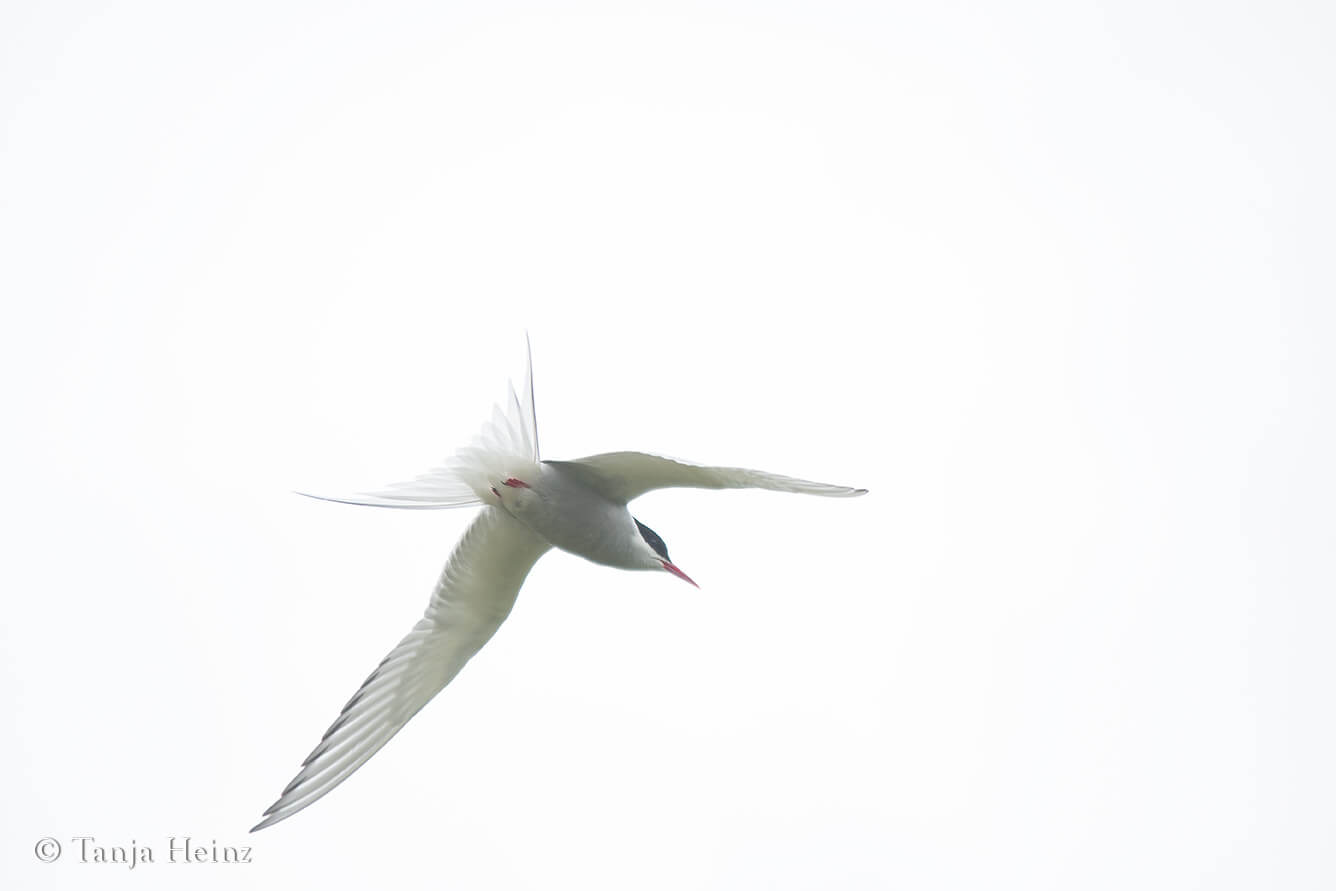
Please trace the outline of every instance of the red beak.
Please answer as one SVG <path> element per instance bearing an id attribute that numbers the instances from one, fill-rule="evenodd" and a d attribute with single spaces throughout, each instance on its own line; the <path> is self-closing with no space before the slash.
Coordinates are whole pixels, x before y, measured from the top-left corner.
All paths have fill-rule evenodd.
<path id="1" fill-rule="evenodd" d="M 675 565 L 667 560 L 660 560 L 661 564 L 663 565 L 664 569 L 696 587 L 699 588 L 699 585 Z"/>

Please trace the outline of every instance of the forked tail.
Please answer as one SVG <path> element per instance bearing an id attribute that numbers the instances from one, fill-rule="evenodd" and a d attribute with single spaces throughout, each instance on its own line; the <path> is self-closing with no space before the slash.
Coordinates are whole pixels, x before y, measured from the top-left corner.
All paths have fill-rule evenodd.
<path id="1" fill-rule="evenodd" d="M 526 333 L 526 370 L 523 384 L 518 393 L 512 381 L 508 387 L 508 397 L 503 404 L 494 407 L 492 416 L 471 444 L 440 465 L 408 481 L 391 484 L 382 489 L 343 496 L 327 496 L 303 492 L 297 493 L 317 499 L 349 504 L 419 510 L 465 507 L 482 503 L 490 485 L 488 480 L 507 475 L 517 461 L 535 464 L 540 460 L 533 385 L 531 350 Z"/>

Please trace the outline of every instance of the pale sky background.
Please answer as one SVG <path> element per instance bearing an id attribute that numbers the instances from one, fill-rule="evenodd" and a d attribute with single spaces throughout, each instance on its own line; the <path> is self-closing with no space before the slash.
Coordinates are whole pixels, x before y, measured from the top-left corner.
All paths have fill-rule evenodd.
<path id="1" fill-rule="evenodd" d="M 169 3 L 8 3 L 0 9 L 0 377 L 4 382 L 3 832 L 4 888 L 444 887 L 467 889 L 1315 889 L 1336 887 L 1333 341 L 1336 33 L 1327 3 Z M 550 554 L 533 571 L 511 619 L 459 678 L 347 784 L 288 822 L 247 835 L 362 679 L 418 618 L 446 555 L 472 513 L 380 511 L 302 500 L 292 488 L 340 492 L 414 475 L 468 441 L 523 363 L 524 330 L 532 336 L 545 457 L 635 448 L 870 488 L 855 502 L 748 492 L 657 492 L 633 506 L 702 588 Z M 70 837 L 165 850 L 170 835 L 254 847 L 252 865 L 80 865 Z M 67 846 L 59 863 L 39 864 L 32 847 L 47 835 Z"/>

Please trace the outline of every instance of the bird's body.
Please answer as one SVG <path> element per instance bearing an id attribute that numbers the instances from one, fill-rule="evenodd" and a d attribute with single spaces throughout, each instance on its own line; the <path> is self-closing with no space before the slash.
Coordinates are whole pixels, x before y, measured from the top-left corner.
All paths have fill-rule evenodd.
<path id="1" fill-rule="evenodd" d="M 538 558 L 554 547 L 606 566 L 624 569 L 665 570 L 695 585 L 670 559 L 662 538 L 630 514 L 627 503 L 645 492 L 662 487 L 757 488 L 841 497 L 865 494 L 865 490 L 834 486 L 739 468 L 708 467 L 637 452 L 616 452 L 570 461 L 543 461 L 539 456 L 530 367 L 522 397 L 512 389 L 504 412 L 498 410 L 477 441 L 445 466 L 380 492 L 327 500 L 386 507 L 432 509 L 482 504 L 482 509 L 451 553 L 422 619 L 368 677 L 254 831 L 283 820 L 327 794 L 370 758 L 461 670 L 464 664 L 490 639 L 511 611 L 523 582 Z"/>
<path id="2" fill-rule="evenodd" d="M 639 553 L 634 547 L 636 537 L 635 522 L 625 504 L 618 504 L 584 483 L 576 473 L 560 462 L 541 462 L 530 475 L 521 478 L 525 485 L 496 486 L 501 507 L 555 547 L 581 556 L 595 563 L 625 569 L 645 568 L 636 559 Z"/>

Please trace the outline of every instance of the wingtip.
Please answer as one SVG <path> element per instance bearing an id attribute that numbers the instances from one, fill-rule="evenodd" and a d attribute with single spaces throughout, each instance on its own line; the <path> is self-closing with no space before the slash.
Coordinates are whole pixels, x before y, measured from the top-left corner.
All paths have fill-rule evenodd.
<path id="1" fill-rule="evenodd" d="M 264 829 L 284 819 L 292 814 L 277 814 L 280 802 L 276 802 L 262 813 L 262 819 L 248 831 L 251 833 Z"/>

